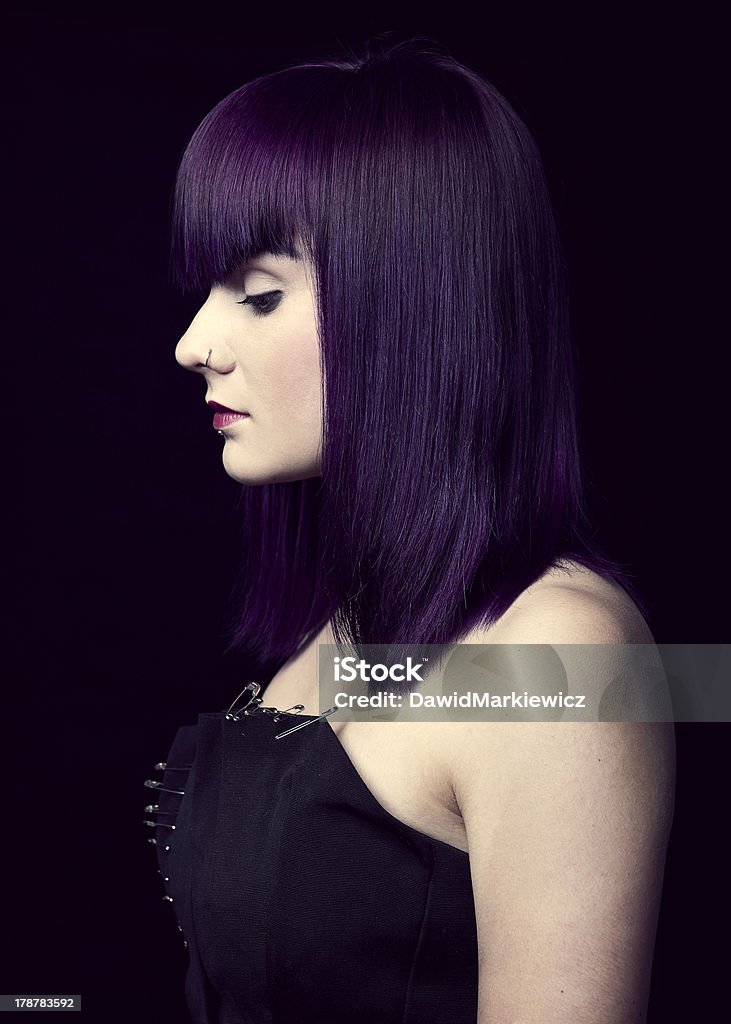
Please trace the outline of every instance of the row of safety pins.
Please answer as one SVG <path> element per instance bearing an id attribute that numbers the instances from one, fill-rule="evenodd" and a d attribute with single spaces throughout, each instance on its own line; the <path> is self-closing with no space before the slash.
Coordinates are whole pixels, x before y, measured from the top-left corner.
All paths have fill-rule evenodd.
<path id="1" fill-rule="evenodd" d="M 296 704 L 285 710 L 280 710 L 274 707 L 263 706 L 259 693 L 262 687 L 256 682 L 250 682 L 235 699 L 224 714 L 226 720 L 237 722 L 243 718 L 257 714 L 271 715 L 274 721 L 279 721 L 282 716 L 294 717 L 304 709 L 304 704 Z M 334 706 L 329 708 L 320 715 L 301 722 L 275 735 L 274 739 L 280 739 L 292 733 L 326 717 L 338 710 Z M 186 792 L 182 789 L 164 786 L 162 782 L 154 779 L 145 779 L 144 786 L 159 792 L 165 792 L 182 796 Z M 185 765 L 176 767 L 168 766 L 166 762 L 158 762 L 155 766 L 155 771 L 189 772 L 193 765 Z M 162 811 L 157 803 L 150 803 L 145 808 L 145 814 L 166 815 L 176 816 L 177 811 Z M 168 823 L 158 820 L 144 819 L 144 825 L 153 828 L 166 828 L 174 831 L 177 826 L 173 823 Z M 147 840 L 151 845 L 159 845 L 157 838 L 152 837 Z M 248 700 L 238 708 L 236 706 L 248 693 Z M 166 844 L 162 848 L 164 852 L 169 852 L 170 846 Z"/>
<path id="2" fill-rule="evenodd" d="M 159 792 L 166 792 L 183 796 L 185 791 L 181 789 L 164 786 L 162 782 L 154 779 L 145 779 L 144 786 Z M 157 762 L 154 767 L 154 771 L 165 772 L 188 772 L 192 768 L 192 764 L 173 767 L 164 762 Z M 161 810 L 158 803 L 145 806 L 145 814 L 168 815 L 176 815 L 177 811 L 169 811 Z M 154 820 L 145 819 L 143 825 L 154 828 L 166 828 L 172 831 L 176 828 L 175 824 Z M 149 837 L 146 842 L 154 846 L 160 846 L 157 837 Z M 166 844 L 160 847 L 166 854 L 172 848 Z M 164 896 L 163 899 L 172 902 L 172 897 Z"/>
<path id="3" fill-rule="evenodd" d="M 185 791 L 182 789 L 165 786 L 160 781 L 153 779 L 146 779 L 143 785 L 158 792 L 166 792 L 183 796 Z M 154 770 L 160 772 L 173 772 L 177 773 L 190 772 L 192 764 L 177 766 L 172 766 L 163 761 L 155 764 Z M 174 831 L 177 826 L 173 823 L 168 823 L 158 820 L 144 819 L 144 825 L 157 829 L 166 828 Z M 161 810 L 159 804 L 148 804 L 144 811 L 149 814 L 164 815 L 176 815 L 178 810 Z M 161 844 L 156 837 L 149 837 L 146 842 L 157 847 L 164 853 L 169 853 L 171 849 L 170 843 Z M 171 905 L 175 899 L 166 892 L 162 897 L 162 901 Z M 158 874 L 162 875 L 162 881 L 167 885 L 171 878 L 158 868 Z M 182 927 L 178 921 L 177 927 L 179 932 L 183 932 Z M 188 947 L 188 943 L 183 935 L 183 946 Z"/>
<path id="4" fill-rule="evenodd" d="M 274 707 L 263 706 L 262 699 L 258 695 L 261 689 L 260 683 L 250 682 L 235 699 L 229 708 L 224 714 L 226 720 L 238 722 L 241 718 L 258 714 L 270 714 L 275 722 L 285 715 L 293 717 L 301 713 L 304 709 L 304 704 L 296 704 L 285 710 L 280 710 Z M 329 708 L 316 717 L 310 718 L 276 734 L 274 738 L 277 740 L 327 717 L 338 709 L 334 706 Z M 249 697 L 245 704 L 235 710 L 236 706 L 248 693 Z"/>

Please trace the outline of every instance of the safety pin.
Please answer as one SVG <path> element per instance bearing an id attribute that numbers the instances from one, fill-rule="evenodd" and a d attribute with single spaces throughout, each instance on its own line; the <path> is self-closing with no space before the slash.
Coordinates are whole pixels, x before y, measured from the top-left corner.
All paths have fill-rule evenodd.
<path id="1" fill-rule="evenodd" d="M 156 771 L 189 771 L 192 767 L 192 765 L 174 766 L 170 766 L 165 762 L 162 761 L 155 764 L 154 769 Z"/>
<path id="2" fill-rule="evenodd" d="M 185 790 L 175 789 L 163 786 L 162 783 L 156 780 L 147 779 L 143 782 L 145 787 L 161 791 L 180 795 L 184 795 Z"/>
<path id="3" fill-rule="evenodd" d="M 155 813 L 162 814 L 177 814 L 177 811 L 167 810 L 161 810 L 158 804 L 149 804 L 144 807 L 145 813 L 151 814 Z"/>
<path id="4" fill-rule="evenodd" d="M 256 697 L 251 699 L 245 707 L 238 710 L 230 716 L 230 721 L 239 722 L 242 716 L 246 717 L 255 714 L 260 708 L 263 702 L 262 698 Z M 262 711 L 267 710 L 262 708 Z"/>
<path id="5" fill-rule="evenodd" d="M 176 826 L 175 824 L 169 824 L 148 820 L 143 820 L 143 824 L 150 827 L 156 828 L 160 827 L 175 830 Z"/>
<path id="6" fill-rule="evenodd" d="M 234 700 L 224 714 L 225 719 L 238 722 L 243 717 L 248 717 L 258 714 L 267 714 L 273 717 L 273 721 L 278 721 L 280 716 L 288 714 L 299 714 L 304 708 L 304 704 L 296 704 L 285 710 L 281 710 L 275 707 L 263 706 L 263 699 L 257 695 L 262 691 L 259 683 L 251 681 Z M 248 690 L 252 694 L 246 704 L 234 712 L 235 706 Z"/>
<path id="7" fill-rule="evenodd" d="M 246 692 L 252 693 L 250 699 L 244 706 L 244 708 L 248 707 L 257 697 L 261 690 L 261 687 L 259 683 L 253 681 L 248 683 L 231 704 L 228 709 L 224 714 L 225 720 L 230 720 L 235 718 L 235 714 L 233 713 L 233 709 Z"/>
<path id="8" fill-rule="evenodd" d="M 296 716 L 304 709 L 305 705 L 298 703 L 282 711 L 278 711 L 275 708 L 276 713 L 273 717 L 273 721 L 278 721 L 280 716 L 285 715 L 289 715 Z"/>
<path id="9" fill-rule="evenodd" d="M 312 718 L 307 721 L 301 722 L 294 726 L 275 735 L 274 739 L 280 739 L 300 729 L 313 724 L 338 710 L 336 706 L 333 706 L 325 711 L 315 718 Z"/>
<path id="10" fill-rule="evenodd" d="M 258 703 L 251 711 L 245 710 L 237 712 L 234 717 L 234 721 L 239 721 L 241 713 L 245 717 L 250 717 L 259 714 L 265 714 L 273 718 L 273 721 L 278 721 L 280 716 L 291 713 L 293 717 L 305 708 L 303 704 L 296 704 L 285 710 L 281 710 L 273 706 L 262 706 L 260 699 Z"/>

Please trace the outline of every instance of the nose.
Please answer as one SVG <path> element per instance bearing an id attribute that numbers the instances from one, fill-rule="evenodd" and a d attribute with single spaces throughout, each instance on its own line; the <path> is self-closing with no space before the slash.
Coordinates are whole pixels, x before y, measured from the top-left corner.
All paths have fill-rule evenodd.
<path id="1" fill-rule="evenodd" d="M 222 332 L 214 330 L 213 319 L 209 310 L 210 297 L 200 309 L 175 347 L 175 358 L 179 365 L 194 372 L 204 373 L 227 373 L 234 369 L 235 361 L 233 354 L 222 336 Z"/>

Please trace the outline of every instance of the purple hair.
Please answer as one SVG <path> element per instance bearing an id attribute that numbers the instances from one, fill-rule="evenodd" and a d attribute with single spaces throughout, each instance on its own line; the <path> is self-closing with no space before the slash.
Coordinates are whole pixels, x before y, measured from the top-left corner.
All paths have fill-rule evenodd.
<path id="1" fill-rule="evenodd" d="M 624 572 L 593 541 L 584 504 L 577 431 L 565 263 L 539 151 L 527 127 L 492 85 L 429 42 L 413 41 L 366 49 L 365 55 L 289 67 L 249 82 L 223 99 L 198 126 L 181 159 L 174 196 L 171 270 L 182 291 L 206 290 L 260 251 L 310 258 L 317 272 L 321 355 L 326 391 L 321 479 L 243 487 L 244 556 L 227 650 L 242 650 L 264 667 L 281 663 L 331 619 L 336 641 L 349 644 L 449 644 L 498 619 L 519 594 L 561 558 L 571 558 L 618 582 L 643 606 Z"/>

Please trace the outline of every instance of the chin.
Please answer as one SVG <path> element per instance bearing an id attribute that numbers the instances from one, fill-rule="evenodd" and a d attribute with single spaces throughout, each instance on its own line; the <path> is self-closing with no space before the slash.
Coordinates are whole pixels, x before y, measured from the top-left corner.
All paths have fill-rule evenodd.
<path id="1" fill-rule="evenodd" d="M 224 448 L 223 465 L 226 472 L 232 479 L 243 485 L 252 486 L 259 486 L 267 484 L 292 482 L 322 476 L 319 464 L 304 463 L 300 465 L 278 466 L 253 466 L 248 458 L 239 460 L 234 457 L 230 457 Z"/>

